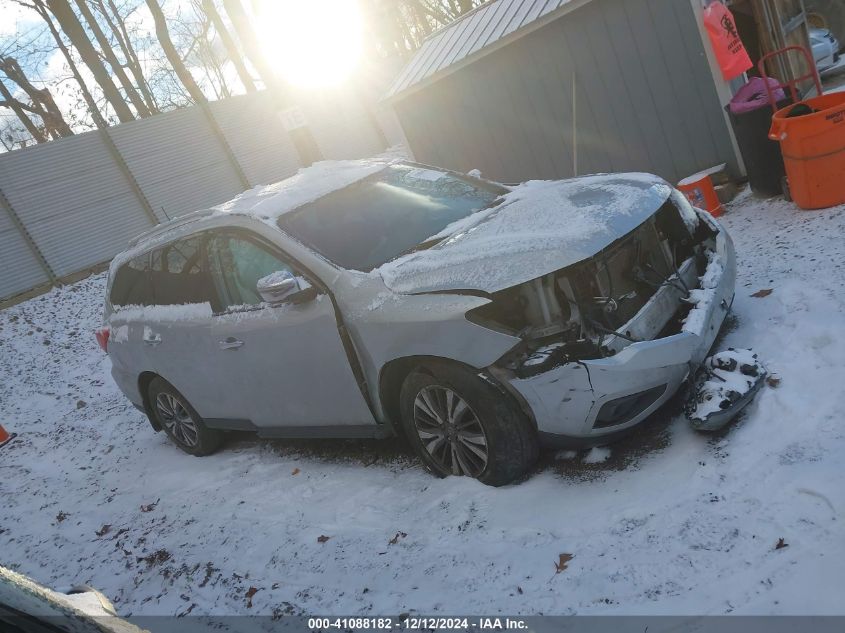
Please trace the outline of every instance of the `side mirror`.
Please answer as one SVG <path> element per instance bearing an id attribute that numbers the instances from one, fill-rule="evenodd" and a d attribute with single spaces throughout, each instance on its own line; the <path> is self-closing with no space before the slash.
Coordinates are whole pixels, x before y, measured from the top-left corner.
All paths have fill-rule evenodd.
<path id="1" fill-rule="evenodd" d="M 277 271 L 258 280 L 256 290 L 263 300 L 269 303 L 277 303 L 286 299 L 300 290 L 299 283 L 296 277 L 290 271 Z"/>

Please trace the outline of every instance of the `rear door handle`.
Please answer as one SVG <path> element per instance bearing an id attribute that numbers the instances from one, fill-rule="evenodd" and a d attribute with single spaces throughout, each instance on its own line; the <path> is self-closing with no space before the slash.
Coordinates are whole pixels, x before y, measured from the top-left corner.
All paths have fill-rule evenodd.
<path id="1" fill-rule="evenodd" d="M 233 337 L 229 337 L 219 341 L 219 349 L 224 350 L 237 349 L 244 345 L 244 342 Z"/>

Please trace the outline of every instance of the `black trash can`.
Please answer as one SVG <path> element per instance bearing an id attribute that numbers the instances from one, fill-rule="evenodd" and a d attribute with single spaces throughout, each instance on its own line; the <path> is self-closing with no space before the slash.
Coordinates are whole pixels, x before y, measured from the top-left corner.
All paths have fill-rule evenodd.
<path id="1" fill-rule="evenodd" d="M 768 136 L 774 111 L 770 105 L 766 105 L 749 112 L 737 114 L 731 111 L 730 104 L 726 107 L 746 169 L 751 189 L 754 193 L 770 197 L 781 194 L 785 171 L 780 142 L 770 140 Z M 788 97 L 777 104 L 779 110 L 792 103 L 792 99 Z"/>

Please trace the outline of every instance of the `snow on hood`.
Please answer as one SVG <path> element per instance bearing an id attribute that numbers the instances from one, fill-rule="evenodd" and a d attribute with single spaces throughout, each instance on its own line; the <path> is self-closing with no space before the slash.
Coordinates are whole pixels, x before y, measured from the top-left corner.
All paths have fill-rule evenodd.
<path id="1" fill-rule="evenodd" d="M 528 281 L 587 259 L 636 228 L 657 211 L 671 195 L 673 188 L 661 178 L 647 174 L 633 173 L 593 176 L 561 181 L 530 181 L 516 187 L 503 197 L 495 209 L 480 212 L 447 228 L 445 240 L 432 248 L 407 255 L 384 265 L 377 269 L 389 288 L 397 292 L 410 293 L 456 290 L 475 290 L 494 292 Z"/>
<path id="2" fill-rule="evenodd" d="M 284 214 L 312 201 L 357 182 L 385 168 L 392 161 L 381 159 L 362 160 L 330 160 L 317 162 L 309 167 L 299 169 L 296 174 L 282 181 L 268 185 L 257 186 L 241 194 L 232 200 L 213 208 L 217 211 L 227 213 L 242 213 L 252 215 L 267 221 L 274 221 Z"/>

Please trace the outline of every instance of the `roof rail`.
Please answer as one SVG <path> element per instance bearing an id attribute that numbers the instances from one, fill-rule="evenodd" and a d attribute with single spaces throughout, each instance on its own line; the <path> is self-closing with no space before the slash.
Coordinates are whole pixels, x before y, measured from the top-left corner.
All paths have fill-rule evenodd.
<path id="1" fill-rule="evenodd" d="M 213 208 L 189 213 L 183 216 L 161 223 L 131 239 L 129 242 L 129 248 L 136 246 L 142 242 L 161 234 L 179 227 L 212 215 L 216 212 Z"/>

